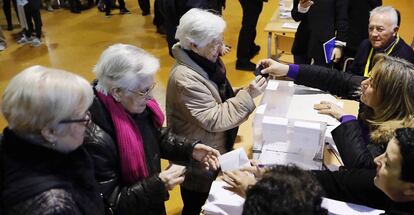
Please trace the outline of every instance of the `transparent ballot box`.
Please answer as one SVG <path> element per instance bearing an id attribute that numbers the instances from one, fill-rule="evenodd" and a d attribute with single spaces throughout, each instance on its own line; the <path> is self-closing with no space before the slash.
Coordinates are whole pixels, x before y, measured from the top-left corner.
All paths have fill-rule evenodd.
<path id="1" fill-rule="evenodd" d="M 253 157 L 263 164 L 286 164 L 293 163 L 305 169 L 321 169 L 323 162 L 323 152 L 325 140 L 325 134 L 328 126 L 336 126 L 340 123 L 334 118 L 326 115 L 319 114 L 313 108 L 314 104 L 320 103 L 322 101 L 329 101 L 334 103 L 338 103 L 335 97 L 317 89 L 296 85 L 290 81 L 270 80 L 263 96 L 260 104 L 256 110 L 255 117 L 253 121 Z"/>

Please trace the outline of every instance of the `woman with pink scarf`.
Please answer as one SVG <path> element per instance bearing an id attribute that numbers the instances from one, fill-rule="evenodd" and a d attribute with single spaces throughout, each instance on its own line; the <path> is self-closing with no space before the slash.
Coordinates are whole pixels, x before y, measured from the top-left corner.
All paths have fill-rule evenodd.
<path id="1" fill-rule="evenodd" d="M 109 214 L 165 214 L 164 201 L 168 199 L 168 190 L 183 182 L 185 168 L 171 168 L 161 171 L 160 158 L 176 161 L 186 161 L 193 159 L 200 163 L 200 168 L 208 168 L 217 169 L 219 151 L 202 144 L 198 141 L 177 137 L 170 133 L 168 129 L 162 127 L 164 120 L 164 115 L 152 95 L 152 91 L 155 85 L 155 74 L 159 68 L 159 63 L 158 59 L 141 49 L 131 45 L 117 44 L 111 46 L 103 52 L 97 64 L 94 69 L 97 79 L 94 83 L 95 100 L 90 108 L 92 122 L 86 131 L 85 145 L 93 157 L 95 164 L 96 179 L 100 184 L 100 189 Z"/>

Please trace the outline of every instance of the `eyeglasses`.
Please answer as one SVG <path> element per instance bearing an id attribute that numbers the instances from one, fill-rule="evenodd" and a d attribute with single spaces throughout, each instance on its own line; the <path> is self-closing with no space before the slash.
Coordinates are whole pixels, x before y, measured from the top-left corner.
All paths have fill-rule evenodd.
<path id="1" fill-rule="evenodd" d="M 128 89 L 127 89 L 128 91 L 140 96 L 145 97 L 147 96 L 151 93 L 154 88 L 156 84 L 157 83 L 153 83 L 147 90 L 143 92 L 141 91 L 135 91 Z"/>
<path id="2" fill-rule="evenodd" d="M 63 120 L 58 123 L 64 124 L 73 123 L 83 123 L 84 125 L 88 125 L 91 121 L 91 116 L 89 111 L 87 111 L 85 116 L 81 119 L 73 119 Z"/>

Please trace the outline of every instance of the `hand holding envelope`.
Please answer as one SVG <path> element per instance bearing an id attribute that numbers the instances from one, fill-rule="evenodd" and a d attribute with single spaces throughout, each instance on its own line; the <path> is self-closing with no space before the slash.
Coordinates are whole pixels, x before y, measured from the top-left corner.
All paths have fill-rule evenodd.
<path id="1" fill-rule="evenodd" d="M 220 164 L 224 175 L 223 180 L 229 185 L 228 189 L 234 192 L 243 197 L 245 196 L 245 191 L 247 188 L 249 186 L 256 183 L 256 180 L 253 174 L 244 171 L 240 171 L 241 168 L 251 166 L 251 165 L 246 153 L 242 147 L 238 149 L 234 150 L 223 155 L 219 157 Z"/>

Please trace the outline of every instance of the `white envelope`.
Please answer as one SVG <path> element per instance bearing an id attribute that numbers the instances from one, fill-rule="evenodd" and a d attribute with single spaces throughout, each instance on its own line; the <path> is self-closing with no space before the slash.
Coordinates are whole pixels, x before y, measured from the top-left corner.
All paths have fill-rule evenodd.
<path id="1" fill-rule="evenodd" d="M 224 187 L 229 186 L 225 182 L 219 181 L 214 181 L 211 186 L 208 198 L 205 204 L 202 208 L 203 214 L 208 215 L 241 215 L 243 210 L 244 199 L 238 195 L 228 190 L 224 189 Z"/>
<path id="2" fill-rule="evenodd" d="M 336 215 L 350 215 L 348 214 L 357 215 L 378 215 L 384 213 L 384 211 L 382 210 L 374 209 L 366 206 L 354 204 L 336 200 L 331 199 L 327 198 L 323 198 L 323 202 L 322 200 L 321 206 L 329 211 L 329 214 Z"/>
<path id="3" fill-rule="evenodd" d="M 228 171 L 237 170 L 241 168 L 242 166 L 246 165 L 250 165 L 250 162 L 244 149 L 243 148 L 239 148 L 222 155 L 218 157 L 220 164 L 222 172 L 223 171 Z"/>

